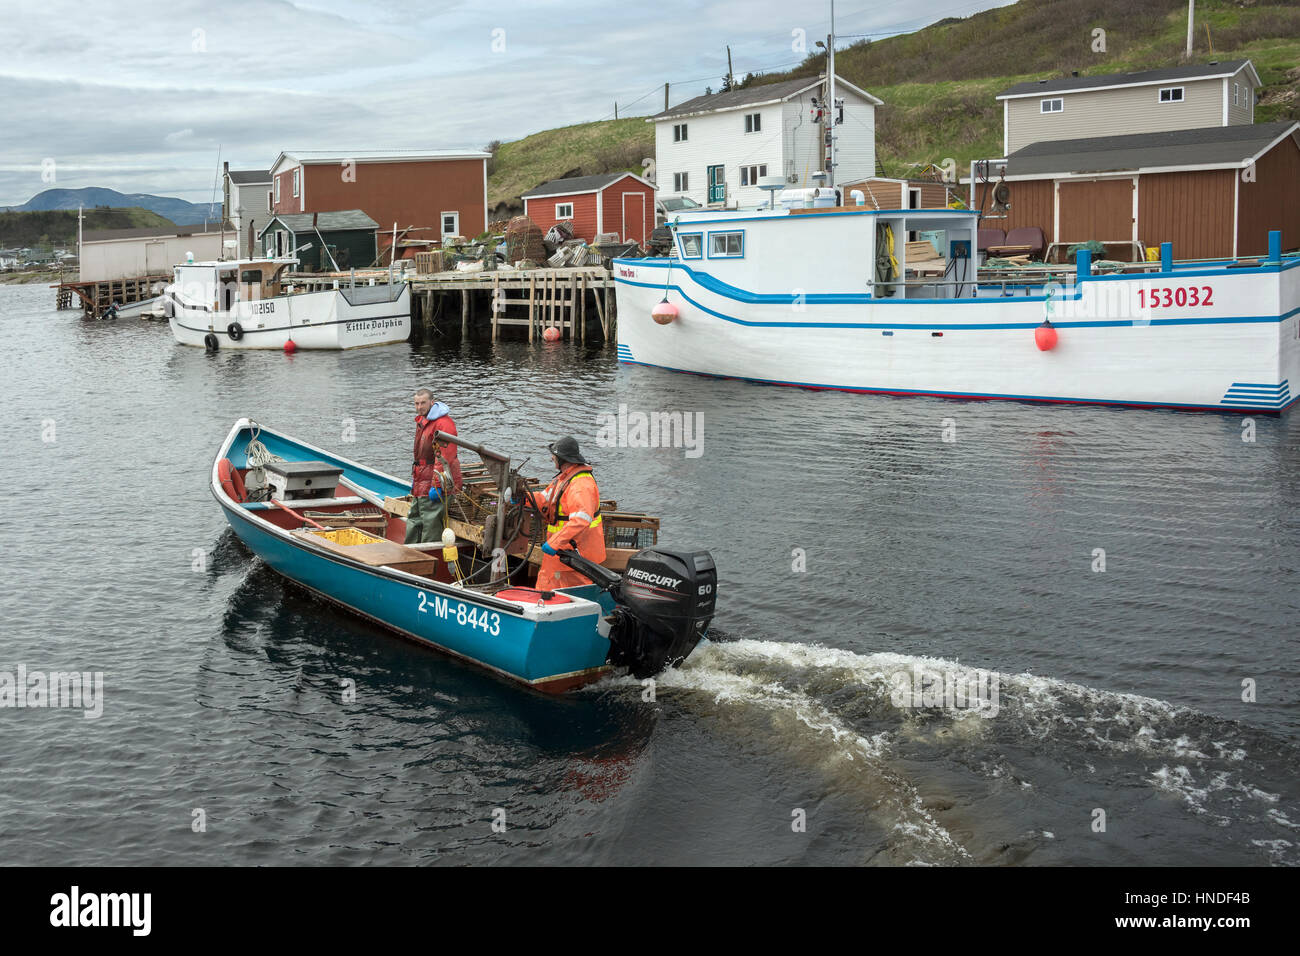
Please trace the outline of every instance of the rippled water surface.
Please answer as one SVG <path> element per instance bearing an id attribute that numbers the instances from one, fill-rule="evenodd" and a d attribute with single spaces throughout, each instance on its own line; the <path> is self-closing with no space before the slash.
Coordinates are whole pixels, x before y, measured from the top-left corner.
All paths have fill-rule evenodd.
<path id="1" fill-rule="evenodd" d="M 104 715 L 86 720 L 78 710 L 0 708 L 0 841 L 6 862 L 112 864 L 454 863 L 1293 864 L 1299 862 L 1300 681 L 1300 415 L 1255 418 L 1253 443 L 1240 416 L 877 397 L 763 387 L 616 365 L 612 349 L 438 340 L 347 354 L 207 353 L 174 345 L 165 327 L 143 321 L 93 322 L 53 310 L 50 289 L 1 286 L 3 479 L 16 493 L 1 514 L 0 671 L 104 671 Z M 234 540 L 206 486 L 212 456 L 235 418 L 245 415 L 393 473 L 408 473 L 412 390 L 424 384 L 451 407 L 462 434 L 544 467 L 546 441 L 572 432 L 595 461 L 603 494 L 664 517 L 664 544 L 711 548 L 721 570 L 715 640 L 661 680 L 653 703 L 626 677 L 551 700 L 398 640 L 287 585 Z M 598 418 L 620 406 L 702 415 L 703 450 L 595 447 Z M 997 692 L 996 709 L 982 714 L 894 699 L 923 672 L 925 681 L 983 676 Z M 355 681 L 356 703 L 341 702 L 344 680 Z"/>

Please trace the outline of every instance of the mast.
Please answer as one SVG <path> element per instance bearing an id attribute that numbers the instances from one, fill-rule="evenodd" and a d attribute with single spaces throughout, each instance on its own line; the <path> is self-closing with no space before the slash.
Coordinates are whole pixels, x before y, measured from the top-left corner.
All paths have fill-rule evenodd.
<path id="1" fill-rule="evenodd" d="M 830 119 L 828 128 L 829 132 L 829 144 L 827 164 L 828 183 L 833 188 L 835 184 L 835 133 L 837 112 L 836 108 L 835 85 L 835 37 L 834 14 L 834 0 L 831 0 L 831 31 L 828 43 L 828 71 Z"/>

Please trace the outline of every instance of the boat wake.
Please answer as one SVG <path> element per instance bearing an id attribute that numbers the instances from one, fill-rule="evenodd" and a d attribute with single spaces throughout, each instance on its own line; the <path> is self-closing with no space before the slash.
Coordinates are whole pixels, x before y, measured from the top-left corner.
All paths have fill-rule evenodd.
<path id="1" fill-rule="evenodd" d="M 1296 746 L 1247 726 L 1146 697 L 1109 692 L 1036 675 L 984 672 L 945 660 L 888 653 L 862 654 L 814 645 L 740 638 L 702 645 L 683 665 L 657 678 L 657 696 L 711 719 L 744 746 L 774 746 L 801 771 L 815 773 L 823 793 L 864 805 L 870 825 L 884 827 L 880 853 L 863 862 L 944 865 L 966 863 L 1162 863 L 1201 849 L 1208 862 L 1300 864 L 1300 813 L 1291 770 L 1300 760 Z M 1171 815 L 1181 836 L 1165 851 L 1141 845 L 1146 835 L 1167 831 Z"/>

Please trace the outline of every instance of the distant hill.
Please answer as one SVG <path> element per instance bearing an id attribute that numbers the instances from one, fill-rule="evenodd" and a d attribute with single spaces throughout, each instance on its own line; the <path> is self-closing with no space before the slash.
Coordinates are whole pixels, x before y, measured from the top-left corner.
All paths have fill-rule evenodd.
<path id="1" fill-rule="evenodd" d="M 43 191 L 22 205 L 5 208 L 9 211 L 25 211 L 75 210 L 79 207 L 141 208 L 149 210 L 177 224 L 187 225 L 201 223 L 208 219 L 215 221 L 220 217 L 220 203 L 214 205 L 211 212 L 207 204 L 195 204 L 177 198 L 142 194 L 124 194 L 112 189 L 97 187 L 85 187 L 76 189 L 54 188 Z"/>
<path id="2" fill-rule="evenodd" d="M 0 211 L 0 248 L 16 248 L 49 246 L 75 249 L 77 236 L 77 214 L 74 210 Z M 140 208 L 86 209 L 84 227 L 85 231 L 98 230 L 173 226 L 172 222 L 152 211 Z"/>
<path id="3" fill-rule="evenodd" d="M 995 95 L 1018 82 L 1064 76 L 1076 70 L 1085 75 L 1143 70 L 1178 64 L 1185 49 L 1187 4 L 1179 0 L 1022 0 L 961 19 L 949 18 L 910 34 L 836 47 L 836 73 L 885 101 L 876 113 L 877 156 L 886 176 L 906 176 L 917 165 L 954 158 L 962 171 L 972 159 L 1002 155 L 1002 108 Z M 1300 5 L 1293 0 L 1201 0 L 1196 5 L 1194 62 L 1251 58 L 1264 84 L 1255 114 L 1258 123 L 1300 118 Z M 489 206 L 521 205 L 519 194 L 549 179 L 630 169 L 640 172 L 640 158 L 653 155 L 653 125 L 634 117 L 545 131 L 499 147 L 495 169 L 489 176 Z M 825 69 L 826 57 L 819 53 L 790 71 L 745 77 L 738 85 L 759 85 L 818 74 Z M 704 92 L 701 88 L 676 93 L 674 103 Z M 1104 30 L 1105 50 L 1097 50 L 1096 29 Z M 720 90 L 722 77 L 710 85 Z"/>

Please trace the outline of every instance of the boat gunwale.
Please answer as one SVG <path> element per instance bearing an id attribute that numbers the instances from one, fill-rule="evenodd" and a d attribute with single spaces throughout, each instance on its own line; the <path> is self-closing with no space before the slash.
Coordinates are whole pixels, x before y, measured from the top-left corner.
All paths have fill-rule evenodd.
<path id="1" fill-rule="evenodd" d="M 530 606 L 506 601 L 468 589 L 461 588 L 384 565 L 370 565 L 318 546 L 314 547 L 274 524 L 243 508 L 222 489 L 217 469 L 220 461 L 224 459 L 238 434 L 253 424 L 262 432 L 267 432 L 333 459 L 398 484 L 406 484 L 398 479 L 324 450 L 247 418 L 240 418 L 222 444 L 212 465 L 210 492 L 228 515 L 237 515 L 251 527 L 270 533 L 303 553 L 324 558 L 338 564 L 417 589 L 432 590 L 443 596 L 464 600 L 471 594 L 470 602 L 499 611 L 503 611 L 532 622 L 534 626 L 549 622 L 602 613 L 599 603 L 574 595 L 569 595 L 573 609 L 547 605 L 545 615 L 530 613 Z M 286 578 L 298 583 L 294 578 L 286 574 Z"/>

